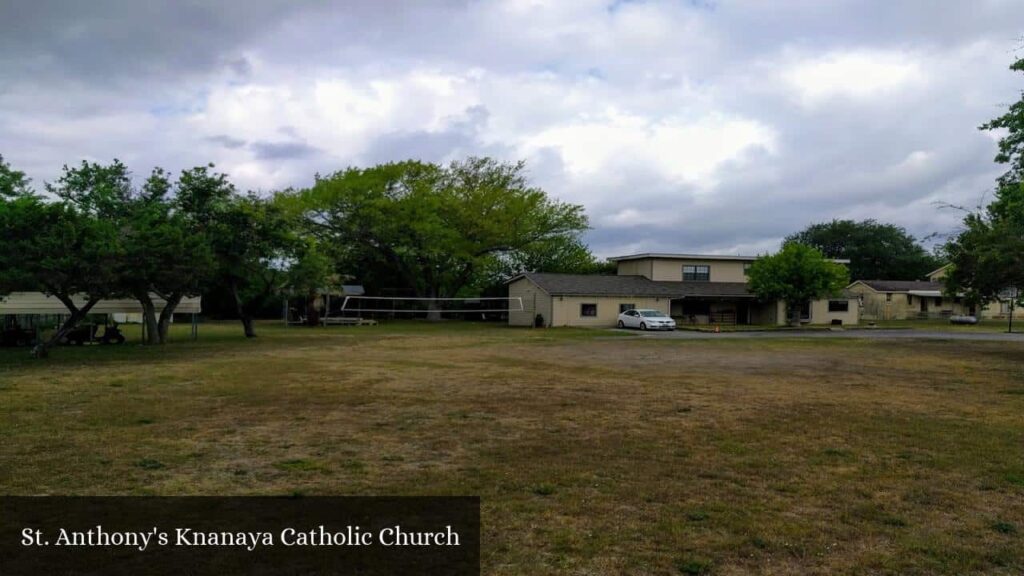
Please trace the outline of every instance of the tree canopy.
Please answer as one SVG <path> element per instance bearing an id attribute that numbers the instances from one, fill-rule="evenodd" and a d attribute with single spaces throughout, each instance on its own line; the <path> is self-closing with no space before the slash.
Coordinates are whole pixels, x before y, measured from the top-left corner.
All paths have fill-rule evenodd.
<path id="1" fill-rule="evenodd" d="M 748 272 L 749 289 L 763 301 L 785 300 L 791 325 L 799 325 L 801 309 L 810 301 L 838 294 L 849 282 L 849 273 L 845 266 L 828 260 L 816 248 L 795 242 L 788 242 L 777 254 L 760 257 L 753 262 Z"/>
<path id="2" fill-rule="evenodd" d="M 946 277 L 946 291 L 955 294 L 963 293 L 968 302 L 981 304 L 995 300 L 1009 300 L 1011 304 L 1024 305 L 1021 289 L 1024 285 L 1024 91 L 1021 99 L 1010 106 L 1007 113 L 981 126 L 983 130 L 1006 129 L 1005 135 L 999 140 L 999 151 L 995 161 L 1011 166 L 998 180 L 994 199 L 985 209 L 967 213 L 964 219 L 964 229 L 945 245 L 945 251 L 952 265 Z M 1024 72 L 1024 58 L 1012 64 L 1011 69 Z"/>
<path id="3" fill-rule="evenodd" d="M 338 266 L 373 287 L 406 289 L 409 295 L 428 297 L 457 297 L 493 270 L 512 271 L 515 267 L 541 263 L 572 267 L 590 264 L 578 236 L 588 227 L 582 206 L 555 201 L 542 190 L 529 185 L 523 163 L 504 163 L 488 158 L 472 158 L 442 166 L 414 161 L 381 165 L 366 169 L 352 168 L 317 179 L 313 187 L 281 199 L 292 210 L 300 214 L 308 231 L 332 251 Z"/>
<path id="4" fill-rule="evenodd" d="M 916 239 L 899 226 L 883 223 L 870 219 L 862 221 L 842 220 L 813 224 L 801 231 L 786 238 L 785 243 L 795 242 L 816 248 L 827 258 L 850 259 L 849 272 L 853 280 L 881 279 L 890 280 L 918 280 L 940 265 L 940 260 L 929 253 L 917 243 Z"/>
<path id="5" fill-rule="evenodd" d="M 998 144 L 999 150 L 995 158 L 996 163 L 1008 164 L 1008 171 L 999 178 L 999 185 L 1005 185 L 1024 181 L 1024 91 L 1022 91 L 1021 98 L 1016 102 L 1010 105 L 1006 113 L 980 126 L 980 130 L 1006 130 L 1005 135 L 1001 137 Z M 1024 57 L 1016 61 L 1010 66 L 1011 70 L 1024 73 Z"/>

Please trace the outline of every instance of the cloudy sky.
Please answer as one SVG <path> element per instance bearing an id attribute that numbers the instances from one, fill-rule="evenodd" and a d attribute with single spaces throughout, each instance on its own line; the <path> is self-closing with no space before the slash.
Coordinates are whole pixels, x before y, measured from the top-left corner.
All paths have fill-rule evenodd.
<path id="1" fill-rule="evenodd" d="M 931 0 L 700 0 L 288 1 L 251 0 L 195 2 L 0 0 L 0 153 L 38 185 L 55 178 L 63 163 L 121 158 L 140 176 L 157 164 L 173 170 L 213 161 L 241 187 L 264 191 L 310 184 L 315 173 L 408 158 L 442 162 L 475 154 L 526 160 L 534 182 L 559 199 L 585 204 L 593 229 L 587 237 L 594 251 L 603 256 L 642 251 L 750 253 L 776 248 L 781 238 L 811 222 L 840 218 L 874 218 L 903 225 L 918 236 L 953 231 L 959 216 L 935 203 L 976 204 L 1002 170 L 992 162 L 996 140 L 976 127 L 1019 98 L 1024 81 L 1006 68 L 1021 53 L 1022 0 L 935 1 Z"/>

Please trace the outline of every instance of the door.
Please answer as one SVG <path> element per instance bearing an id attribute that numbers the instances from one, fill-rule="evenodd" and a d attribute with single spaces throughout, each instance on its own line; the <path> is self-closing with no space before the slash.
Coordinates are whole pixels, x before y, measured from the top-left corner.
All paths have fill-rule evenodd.
<path id="1" fill-rule="evenodd" d="M 927 298 L 925 297 L 921 297 L 919 298 L 920 302 L 920 312 L 925 313 L 929 312 L 928 311 L 928 305 Z"/>

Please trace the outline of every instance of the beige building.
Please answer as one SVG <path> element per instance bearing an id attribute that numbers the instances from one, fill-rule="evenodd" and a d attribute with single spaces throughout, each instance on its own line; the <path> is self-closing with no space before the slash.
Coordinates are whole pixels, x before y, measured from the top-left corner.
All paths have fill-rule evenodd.
<path id="1" fill-rule="evenodd" d="M 761 302 L 747 289 L 746 272 L 756 257 L 676 254 L 640 254 L 613 258 L 618 264 L 617 276 L 527 273 L 508 280 L 509 296 L 522 299 L 522 311 L 510 312 L 509 325 L 530 326 L 539 319 L 543 326 L 615 326 L 619 313 L 630 308 L 658 309 L 668 313 L 681 324 L 745 324 L 782 325 L 786 323 L 785 303 L 780 301 Z M 845 294 L 833 299 L 812 302 L 804 311 L 804 322 L 812 324 L 858 324 L 859 312 L 857 296 Z"/>
<path id="2" fill-rule="evenodd" d="M 913 281 L 860 280 L 851 284 L 847 290 L 859 297 L 861 305 L 861 317 L 866 320 L 894 320 L 947 318 L 954 315 L 970 315 L 985 319 L 1006 319 L 1010 312 L 1010 302 L 1003 299 L 989 302 L 979 307 L 967 305 L 960 296 L 950 296 L 945 293 L 944 279 L 950 266 L 948 264 L 928 273 L 928 280 Z M 1014 318 L 1024 318 L 1024 310 L 1015 309 Z"/>

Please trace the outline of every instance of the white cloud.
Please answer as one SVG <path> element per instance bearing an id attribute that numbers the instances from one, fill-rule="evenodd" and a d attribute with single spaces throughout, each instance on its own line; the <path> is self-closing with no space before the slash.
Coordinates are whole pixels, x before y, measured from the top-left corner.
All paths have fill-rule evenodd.
<path id="1" fill-rule="evenodd" d="M 901 52 L 868 51 L 830 53 L 822 56 L 814 56 L 796 62 L 783 72 L 783 77 L 791 86 L 804 104 L 815 105 L 833 98 L 848 98 L 858 100 L 866 100 L 890 95 L 897 91 L 920 87 L 925 83 L 926 77 L 920 64 L 913 55 Z"/>

